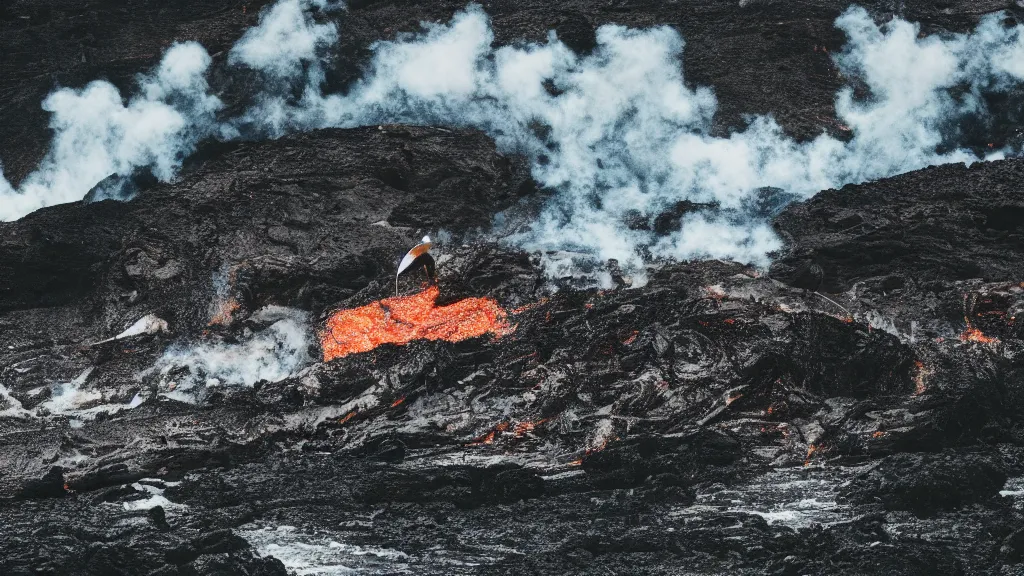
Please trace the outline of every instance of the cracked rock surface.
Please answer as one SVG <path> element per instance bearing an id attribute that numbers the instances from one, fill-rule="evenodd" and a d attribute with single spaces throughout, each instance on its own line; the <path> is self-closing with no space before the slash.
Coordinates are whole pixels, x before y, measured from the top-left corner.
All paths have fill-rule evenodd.
<path id="1" fill-rule="evenodd" d="M 524 159 L 502 153 L 480 132 L 426 127 L 376 126 L 312 132 L 269 141 L 203 145 L 172 184 L 148 184 L 133 201 L 55 205 L 0 228 L 0 573 L 69 575 L 504 574 L 1017 574 L 1024 570 L 1024 318 L 1019 160 L 933 168 L 819 195 L 784 210 L 773 223 L 787 245 L 767 271 L 720 261 L 652 264 L 644 287 L 551 290 L 535 255 L 482 239 L 495 214 L 528 211 L 539 196 Z M 800 43 L 840 44 L 830 22 L 844 6 L 821 2 L 530 4 L 489 4 L 500 41 L 554 30 L 584 48 L 599 23 L 676 24 L 688 39 L 687 66 L 694 81 L 714 85 L 723 104 L 722 129 L 740 112 L 774 112 L 789 131 L 812 135 L 827 127 L 835 84 L 814 79 L 816 52 L 782 50 Z M 215 53 L 251 24 L 259 4 L 163 7 L 133 1 L 133 25 L 106 32 L 82 32 L 119 9 L 106 3 L 15 2 L 0 9 L 0 35 L 12 70 L 41 39 L 61 38 L 29 82 L 1 72 L 0 152 L 15 176 L 39 160 L 46 120 L 32 115 L 8 123 L 50 88 L 49 79 L 92 77 L 100 70 L 122 80 L 156 58 L 163 39 L 199 38 Z M 394 296 L 394 264 L 426 233 L 437 237 L 440 307 L 469 297 L 492 298 L 506 313 L 509 331 L 458 341 L 418 340 L 324 361 L 320 338 L 330 314 Z M 334 83 L 352 77 L 369 43 L 425 20 L 446 18 L 462 4 L 352 2 Z M 1003 3 L 957 3 L 940 9 L 908 2 L 903 15 L 941 29 L 960 30 Z M 783 70 L 756 94 L 744 79 L 767 60 Z M 421 277 L 409 276 L 398 285 L 404 295 L 418 291 Z"/>

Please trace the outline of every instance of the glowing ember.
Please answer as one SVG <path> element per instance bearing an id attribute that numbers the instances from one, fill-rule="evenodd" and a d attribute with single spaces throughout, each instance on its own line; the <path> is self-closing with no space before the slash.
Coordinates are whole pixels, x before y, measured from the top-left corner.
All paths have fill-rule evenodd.
<path id="1" fill-rule="evenodd" d="M 584 458 L 601 451 L 605 449 L 611 441 L 615 440 L 616 441 L 620 439 L 617 435 L 616 437 L 612 439 L 606 438 L 598 445 L 586 449 L 583 458 L 578 459 L 568 463 L 569 466 L 578 466 L 582 465 Z"/>
<path id="2" fill-rule="evenodd" d="M 469 446 L 489 445 L 493 443 L 497 435 L 508 430 L 511 424 L 507 422 L 502 422 L 496 426 L 494 430 L 466 445 Z"/>
<path id="3" fill-rule="evenodd" d="M 338 425 L 342 425 L 346 423 L 356 416 L 357 412 L 355 411 L 350 411 L 346 416 L 339 420 Z"/>
<path id="4" fill-rule="evenodd" d="M 804 464 L 805 467 L 810 465 L 812 455 L 819 449 L 813 444 L 809 444 Z"/>
<path id="5" fill-rule="evenodd" d="M 531 358 L 536 358 L 538 354 L 535 350 L 534 352 L 514 358 L 510 363 L 514 363 L 523 360 Z"/>
<path id="6" fill-rule="evenodd" d="M 925 392 L 927 388 L 925 381 L 926 377 L 932 373 L 931 369 L 927 369 L 925 365 L 922 361 L 915 361 L 916 373 L 914 378 L 915 382 L 915 395 L 919 395 Z"/>
<path id="7" fill-rule="evenodd" d="M 635 330 L 625 339 L 622 342 L 623 345 L 629 345 L 633 343 L 637 339 L 639 332 Z"/>
<path id="8" fill-rule="evenodd" d="M 876 431 L 872 434 L 872 438 L 879 438 L 885 436 L 886 432 L 882 431 Z"/>
<path id="9" fill-rule="evenodd" d="M 442 340 L 456 342 L 489 334 L 500 337 L 513 331 L 507 320 L 507 313 L 492 298 L 468 298 L 446 306 L 434 306 L 440 291 L 435 285 L 418 294 L 384 299 L 359 308 L 337 311 L 327 321 L 321 339 L 325 362 L 356 353 L 369 351 L 387 343 L 403 345 L 415 340 Z"/>
<path id="10" fill-rule="evenodd" d="M 233 298 L 220 301 L 217 305 L 213 316 L 208 325 L 210 326 L 217 325 L 226 325 L 230 324 L 234 313 L 240 308 L 240 304 Z"/>
<path id="11" fill-rule="evenodd" d="M 544 423 L 549 419 L 545 418 L 534 422 L 522 422 L 517 424 L 514 428 L 514 433 L 516 437 L 521 437 L 530 432 L 534 430 L 535 427 Z"/>
<path id="12" fill-rule="evenodd" d="M 405 400 L 404 396 L 398 399 L 391 404 L 391 408 L 393 408 L 397 407 L 402 404 Z"/>
<path id="13" fill-rule="evenodd" d="M 720 285 L 712 285 L 714 286 L 703 287 L 708 297 L 715 300 L 720 301 L 724 300 L 726 298 L 726 294 Z"/>
<path id="14" fill-rule="evenodd" d="M 977 342 L 986 344 L 998 342 L 998 338 L 986 336 L 982 331 L 973 327 L 969 326 L 960 336 L 960 340 L 966 342 Z"/>

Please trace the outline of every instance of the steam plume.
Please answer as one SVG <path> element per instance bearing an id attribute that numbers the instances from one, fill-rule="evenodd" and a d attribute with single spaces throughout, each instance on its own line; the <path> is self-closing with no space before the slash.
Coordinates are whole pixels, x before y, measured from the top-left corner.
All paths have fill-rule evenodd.
<path id="1" fill-rule="evenodd" d="M 55 132 L 49 151 L 37 170 L 29 174 L 16 192 L 4 178 L 0 177 L 0 220 L 12 220 L 45 206 L 80 200 L 100 181 L 113 174 L 128 176 L 138 167 L 149 167 L 160 180 L 169 180 L 200 139 L 210 135 L 215 126 L 214 115 L 222 106 L 220 100 L 209 94 L 205 76 L 211 60 L 202 45 L 190 42 L 175 45 L 168 50 L 155 70 L 138 78 L 139 93 L 125 105 L 117 89 L 106 81 L 94 81 L 82 89 L 62 88 L 49 95 L 41 106 L 51 114 L 50 126 Z"/>
<path id="2" fill-rule="evenodd" d="M 377 44 L 366 75 L 346 94 L 322 94 L 320 65 L 313 59 L 301 97 L 269 96 L 245 120 L 274 134 L 331 126 L 357 126 L 386 121 L 478 127 L 491 134 L 503 149 L 524 152 L 534 159 L 533 175 L 539 182 L 560 192 L 529 231 L 514 238 L 525 247 L 540 250 L 576 249 L 638 269 L 642 245 L 654 256 L 678 258 L 727 258 L 763 264 L 780 243 L 765 222 L 749 212 L 760 191 L 771 186 L 805 198 L 819 190 L 872 180 L 931 165 L 984 159 L 950 144 L 948 137 L 965 116 L 986 114 L 981 93 L 1011 87 L 1023 78 L 1021 27 L 1003 28 L 997 15 L 986 18 L 973 34 L 919 38 L 917 25 L 898 20 L 879 27 L 862 8 L 850 9 L 835 22 L 850 40 L 836 61 L 845 76 L 860 79 L 871 92 L 868 100 L 857 100 L 849 87 L 837 94 L 836 112 L 853 136 L 847 143 L 825 134 L 802 144 L 787 137 L 772 117 L 754 117 L 746 129 L 723 138 L 708 134 L 717 103 L 711 89 L 687 89 L 680 64 L 684 42 L 675 31 L 662 26 L 643 31 L 605 25 L 597 31 L 597 47 L 591 55 L 577 56 L 552 34 L 546 43 L 494 49 L 488 17 L 473 4 L 446 25 L 425 24 L 423 33 Z M 664 237 L 623 222 L 630 212 L 649 219 L 681 200 L 719 205 L 720 212 L 683 217 L 679 231 Z M 953 89 L 965 86 L 969 89 L 954 97 Z M 266 70 L 283 77 L 275 67 Z"/>
<path id="3" fill-rule="evenodd" d="M 211 120 L 220 103 L 208 94 L 203 76 L 209 60 L 197 45 L 181 45 L 169 51 L 159 69 L 141 83 L 144 92 L 126 107 L 111 104 L 100 111 L 97 128 L 73 115 L 62 99 L 110 100 L 109 89 L 95 83 L 80 92 L 62 90 L 48 98 L 59 131 L 50 156 L 20 191 L 26 198 L 0 214 L 9 219 L 39 206 L 79 198 L 85 191 L 67 182 L 72 174 L 87 182 L 140 165 L 152 165 L 159 178 L 168 178 L 185 152 L 203 135 L 275 135 L 326 127 L 350 127 L 388 122 L 477 127 L 489 133 L 503 150 L 523 153 L 532 158 L 534 179 L 558 192 L 535 223 L 510 238 L 525 249 L 578 251 L 600 260 L 615 258 L 628 269 L 639 270 L 645 257 L 726 258 L 762 264 L 780 244 L 756 206 L 767 188 L 783 190 L 787 198 L 806 198 L 823 189 L 877 179 L 931 165 L 999 158 L 1009 149 L 982 158 L 958 145 L 958 126 L 967 118 L 987 117 L 983 94 L 1014 88 L 1024 79 L 1024 26 L 1003 27 L 1000 15 L 986 16 L 973 33 L 919 38 L 919 26 L 898 19 L 878 27 L 862 8 L 850 9 L 835 21 L 849 41 L 835 60 L 845 77 L 860 80 L 870 96 L 859 100 L 848 87 L 836 96 L 836 113 L 853 137 L 846 142 L 824 134 L 808 142 L 794 142 L 771 117 L 754 117 L 745 129 L 720 138 L 709 133 L 718 102 L 710 88 L 687 88 L 681 64 L 684 40 L 668 26 L 637 30 L 611 25 L 599 27 L 593 53 L 576 55 L 552 33 L 544 43 L 494 48 L 489 19 L 480 7 L 472 4 L 446 24 L 424 24 L 423 32 L 376 43 L 364 77 L 342 94 L 324 93 L 324 60 L 339 34 L 333 23 L 319 23 L 315 12 L 335 7 L 321 1 L 281 0 L 262 14 L 258 26 L 247 32 L 229 54 L 229 65 L 247 67 L 267 78 L 253 108 L 216 126 Z M 118 118 L 136 109 L 152 111 L 158 127 L 135 154 L 113 149 L 108 136 L 127 124 Z M 683 200 L 717 205 L 717 210 L 684 215 L 677 230 L 653 231 L 653 218 Z M 106 171 L 88 168 L 81 151 L 95 148 Z M 565 261 L 552 260 L 551 273 L 567 270 Z M 108 91 L 106 99 L 90 95 L 101 88 Z M 66 145 L 74 141 L 95 143 L 86 147 Z M 8 190 L 4 199 L 20 196 Z"/>
<path id="4" fill-rule="evenodd" d="M 271 306 L 258 311 L 250 318 L 256 322 L 270 323 L 266 328 L 236 343 L 213 343 L 190 346 L 174 346 L 165 351 L 163 355 L 143 377 L 159 372 L 161 382 L 170 390 L 169 396 L 185 401 L 195 401 L 205 387 L 228 386 L 251 386 L 262 380 L 277 382 L 288 377 L 311 362 L 307 350 L 310 344 L 307 314 L 297 310 Z"/>

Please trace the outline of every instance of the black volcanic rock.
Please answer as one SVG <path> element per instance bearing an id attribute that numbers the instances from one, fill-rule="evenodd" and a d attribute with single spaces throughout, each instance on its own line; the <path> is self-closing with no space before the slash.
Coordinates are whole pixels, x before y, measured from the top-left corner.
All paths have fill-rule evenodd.
<path id="1" fill-rule="evenodd" d="M 810 287 L 808 270 L 818 265 L 822 270 L 821 290 L 842 293 L 859 281 L 878 281 L 882 290 L 899 288 L 907 280 L 920 284 L 937 280 L 963 280 L 978 278 L 987 281 L 1011 281 L 1021 276 L 1017 255 L 1024 242 L 1024 202 L 1020 197 L 1020 184 L 1024 178 L 1024 160 L 1014 159 L 979 163 L 968 167 L 958 164 L 930 168 L 863 185 L 849 185 L 840 190 L 823 191 L 808 201 L 791 205 L 775 219 L 775 227 L 788 242 L 782 256 L 772 264 L 771 275 L 800 287 Z"/>
<path id="2" fill-rule="evenodd" d="M 492 214 L 511 205 L 528 173 L 522 160 L 497 156 L 490 141 L 480 134 L 405 127 L 374 127 L 361 129 L 325 131 L 267 142 L 217 146 L 204 152 L 210 159 L 172 185 L 156 185 L 131 202 L 102 201 L 71 210 L 67 206 L 44 209 L 13 223 L 0 225 L 0 311 L 89 303 L 106 307 L 106 314 L 146 308 L 181 323 L 197 325 L 210 319 L 185 314 L 198 300 L 209 301 L 211 276 L 221 271 L 237 279 L 236 297 L 251 310 L 270 303 L 318 308 L 339 302 L 394 264 L 414 238 L 443 229 L 464 232 L 488 225 Z"/>
<path id="3" fill-rule="evenodd" d="M 31 480 L 26 483 L 17 496 L 24 499 L 61 497 L 66 495 L 64 476 L 64 470 L 58 466 L 54 466 L 45 474 L 37 480 Z"/>
<path id="4" fill-rule="evenodd" d="M 926 515 L 998 498 L 998 492 L 1005 484 L 1007 475 L 997 455 L 956 452 L 947 451 L 940 454 L 899 454 L 887 457 L 862 480 L 857 481 L 849 490 L 851 495 L 867 500 L 880 500 L 889 509 L 908 510 L 920 515 Z"/>
<path id="5" fill-rule="evenodd" d="M 3 567 L 15 575 L 34 565 L 57 567 L 88 556 L 88 572 L 162 570 L 172 573 L 280 573 L 291 548 L 371 571 L 387 572 L 403 565 L 423 574 L 446 574 L 449 559 L 480 564 L 468 573 L 589 573 L 599 565 L 627 573 L 728 570 L 738 573 L 874 573 L 879 565 L 894 573 L 956 573 L 957 567 L 986 570 L 1016 562 L 1013 534 L 1021 516 L 998 493 L 1010 472 L 1024 469 L 1017 444 L 1024 404 L 1016 391 L 1018 338 L 987 318 L 978 325 L 1006 341 L 983 345 L 938 337 L 949 326 L 934 312 L 957 302 L 964 287 L 946 280 L 936 306 L 918 296 L 828 301 L 813 293 L 786 287 L 741 265 L 716 262 L 668 265 L 654 271 L 644 288 L 609 291 L 563 291 L 543 298 L 529 259 L 487 244 L 445 247 L 438 269 L 448 295 L 492 295 L 508 306 L 528 304 L 510 317 L 516 331 L 499 339 L 479 338 L 457 343 L 420 341 L 312 365 L 291 377 L 253 387 L 229 387 L 195 406 L 153 396 L 139 407 L 72 426 L 73 417 L 50 418 L 50 433 L 29 420 L 0 419 L 17 444 L 5 444 L 5 489 L 29 496 L 50 459 L 86 455 L 63 472 L 65 497 L 6 500 L 0 511 L 11 536 L 0 540 Z M 96 356 L 43 342 L 29 353 L 60 350 L 101 373 L 88 389 L 106 391 L 147 367 L 153 353 Z M 1024 303 L 1024 291 L 1002 284 L 972 285 L 983 307 L 1011 309 Z M 922 323 L 913 340 L 875 327 L 878 315 L 912 314 Z M 384 269 L 347 300 L 358 304 L 390 294 L 394 285 Z M 118 522 L 142 522 L 134 540 L 147 546 L 141 553 L 108 528 Z M 242 311 L 217 337 L 243 339 L 252 325 Z M 972 531 L 954 544 L 935 543 L 956 525 Z M 19 376 L 10 393 L 28 401 L 32 380 Z M 22 352 L 6 352 L 4 374 L 14 374 Z M 137 199 L 138 206 L 173 198 L 169 191 Z M 11 311 L 2 318 L 27 327 L 25 311 Z M 97 209 L 91 204 L 50 209 L 73 214 Z M 142 505 L 156 490 L 166 500 L 148 509 Z M 202 325 L 178 331 L 203 341 Z M 54 358 L 42 363 L 54 372 L 69 361 Z M 304 267 L 289 272 L 296 283 L 310 277 Z M 350 553 L 347 545 L 382 551 L 375 555 Z M 492 551 L 501 541 L 519 552 Z"/>

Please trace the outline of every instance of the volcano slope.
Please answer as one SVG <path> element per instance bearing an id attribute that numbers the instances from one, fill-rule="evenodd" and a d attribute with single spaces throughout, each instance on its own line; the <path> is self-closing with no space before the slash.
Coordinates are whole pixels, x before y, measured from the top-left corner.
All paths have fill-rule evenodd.
<path id="1" fill-rule="evenodd" d="M 653 263 L 645 287 L 551 292 L 533 256 L 472 238 L 492 215 L 535 195 L 521 161 L 501 156 L 480 133 L 383 125 L 204 149 L 176 183 L 152 185 L 132 201 L 53 206 L 1 227 L 0 393 L 0 570 L 5 574 L 332 574 L 353 570 L 374 574 L 709 574 L 918 574 L 1015 573 L 1023 556 L 1021 333 L 1015 319 L 1024 306 L 1024 289 L 1010 264 L 1022 257 L 1018 230 L 1007 217 L 1024 161 L 936 168 L 820 196 L 785 211 L 775 222 L 789 245 L 768 275 L 732 262 Z M 322 361 L 326 322 L 335 310 L 356 308 L 393 296 L 393 264 L 421 235 L 439 232 L 440 309 L 469 297 L 494 298 L 507 329 L 462 341 L 416 340 Z M 412 275 L 399 288 L 414 295 L 421 279 Z M 953 256 L 971 260 L 973 267 L 947 265 Z M 144 317 L 148 325 L 116 338 Z M 811 276 L 824 292 L 806 289 Z"/>
<path id="2" fill-rule="evenodd" d="M 498 212 L 517 217 L 541 200 L 522 159 L 502 155 L 480 133 L 432 128 L 377 126 L 201 148 L 171 185 L 139 180 L 136 200 L 55 206 L 0 227 L 0 569 L 2 574 L 624 574 L 1013 574 L 1022 571 L 1024 483 L 1019 315 L 1023 305 L 1018 161 L 932 168 L 883 181 L 825 192 L 780 214 L 774 225 L 787 244 L 767 274 L 731 262 L 652 263 L 643 288 L 551 291 L 533 255 L 481 240 Z M 832 114 L 838 79 L 827 54 L 843 41 L 831 23 L 845 3 L 699 2 L 678 3 L 488 3 L 499 42 L 540 38 L 551 28 L 577 51 L 592 45 L 595 26 L 612 21 L 635 26 L 669 23 L 684 32 L 689 78 L 715 87 L 721 103 L 718 131 L 741 124 L 740 112 L 773 113 L 788 131 L 802 138 L 837 129 Z M 170 40 L 199 39 L 219 63 L 262 3 L 66 3 L 18 1 L 0 6 L 0 94 L 0 156 L 15 183 L 37 164 L 49 138 L 38 102 L 53 88 L 107 76 L 126 92 L 132 75 L 154 63 Z M 402 253 L 428 232 L 438 240 L 440 291 L 435 317 L 473 297 L 504 309 L 486 335 L 453 341 L 420 339 L 322 361 L 334 311 L 370 306 L 394 295 L 393 270 Z M 351 2 L 328 87 L 354 80 L 372 42 L 464 8 L 462 2 Z M 1017 7 L 1009 2 L 902 3 L 900 14 L 931 29 L 968 30 L 983 12 Z M 245 79 L 214 73 L 211 83 L 230 106 L 244 106 Z M 890 2 L 866 3 L 878 18 L 893 13 Z M 413 275 L 399 286 L 405 296 L 422 289 Z"/>

